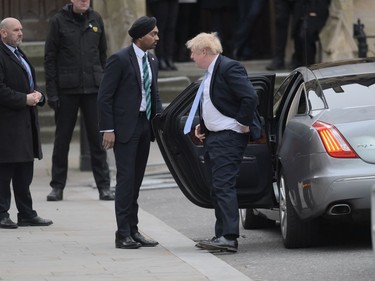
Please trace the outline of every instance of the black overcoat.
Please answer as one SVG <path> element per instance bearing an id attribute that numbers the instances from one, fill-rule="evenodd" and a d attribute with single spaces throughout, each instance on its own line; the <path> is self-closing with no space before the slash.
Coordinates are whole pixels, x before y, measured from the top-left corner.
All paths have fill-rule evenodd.
<path id="1" fill-rule="evenodd" d="M 30 93 L 30 88 L 27 73 L 20 62 L 4 43 L 0 39 L 0 129 L 1 133 L 0 140 L 0 163 L 30 162 L 36 158 L 41 159 L 42 155 L 38 117 L 38 111 L 37 107 L 31 107 L 26 105 L 26 95 Z M 36 85 L 34 68 L 21 49 L 20 53 L 30 66 L 35 85 Z M 41 106 L 46 102 L 44 97 L 38 105 Z"/>

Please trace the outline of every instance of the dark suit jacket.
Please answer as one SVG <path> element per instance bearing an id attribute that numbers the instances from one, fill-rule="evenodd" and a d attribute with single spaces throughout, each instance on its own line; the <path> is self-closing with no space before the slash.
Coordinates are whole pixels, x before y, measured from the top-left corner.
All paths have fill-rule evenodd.
<path id="1" fill-rule="evenodd" d="M 98 103 L 99 125 L 101 131 L 114 129 L 116 137 L 116 141 L 123 142 L 127 142 L 133 134 L 137 121 L 142 98 L 142 87 L 140 70 L 138 64 L 136 55 L 132 45 L 119 51 L 111 56 L 107 61 L 102 82 L 101 83 L 98 96 Z M 151 119 L 157 113 L 162 111 L 162 105 L 159 97 L 157 84 L 158 72 L 158 63 L 155 56 L 149 53 L 148 57 L 152 73 L 151 98 L 152 103 L 151 112 Z M 152 135 L 152 140 L 155 138 Z"/>
<path id="2" fill-rule="evenodd" d="M 1 133 L 0 142 L 0 163 L 28 162 L 32 161 L 36 158 L 41 159 L 42 155 L 41 145 L 39 131 L 38 114 L 37 107 L 31 107 L 26 105 L 26 95 L 30 93 L 30 89 L 27 72 L 20 62 L 4 43 L 0 39 L 0 129 Z M 18 50 L 30 66 L 34 80 L 34 84 L 36 85 L 34 69 L 22 50 Z M 45 99 L 37 105 L 44 105 Z"/>
<path id="3" fill-rule="evenodd" d="M 219 55 L 214 67 L 211 80 L 210 89 L 210 98 L 215 107 L 224 115 L 233 118 L 243 125 L 251 126 L 253 118 L 258 102 L 258 97 L 248 77 L 246 69 L 237 61 L 233 60 L 221 55 Z"/>

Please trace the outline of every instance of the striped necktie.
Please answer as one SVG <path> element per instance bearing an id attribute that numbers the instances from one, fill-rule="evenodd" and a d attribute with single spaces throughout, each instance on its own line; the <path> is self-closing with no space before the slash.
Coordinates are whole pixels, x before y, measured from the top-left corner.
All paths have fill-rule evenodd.
<path id="1" fill-rule="evenodd" d="M 150 83 L 150 78 L 149 69 L 147 61 L 147 54 L 145 54 L 142 59 L 143 77 L 143 84 L 145 92 L 146 100 L 146 115 L 148 120 L 150 120 L 151 114 L 151 102 Z"/>
<path id="2" fill-rule="evenodd" d="M 26 65 L 26 61 L 24 61 L 24 60 L 18 50 L 19 49 L 15 49 L 14 54 L 15 52 L 15 54 L 26 71 L 28 76 L 29 84 L 32 93 L 34 90 L 34 83 L 31 72 L 30 68 Z"/>

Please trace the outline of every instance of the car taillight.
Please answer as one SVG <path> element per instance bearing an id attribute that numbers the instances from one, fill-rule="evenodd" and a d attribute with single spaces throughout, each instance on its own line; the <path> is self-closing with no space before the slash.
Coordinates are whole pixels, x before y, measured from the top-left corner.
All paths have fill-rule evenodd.
<path id="1" fill-rule="evenodd" d="M 330 124 L 318 121 L 313 124 L 313 127 L 317 130 L 327 152 L 330 156 L 338 158 L 357 158 L 357 155 L 341 134 L 336 127 Z"/>

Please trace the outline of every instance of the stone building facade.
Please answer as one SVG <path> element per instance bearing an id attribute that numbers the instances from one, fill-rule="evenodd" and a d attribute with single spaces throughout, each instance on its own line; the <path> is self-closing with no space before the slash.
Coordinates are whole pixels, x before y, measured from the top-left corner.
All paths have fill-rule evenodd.
<path id="1" fill-rule="evenodd" d="M 356 57 L 358 56 L 358 43 L 353 36 L 353 26 L 359 18 L 364 27 L 364 32 L 368 36 L 367 41 L 368 49 L 367 56 L 374 56 L 375 54 L 375 37 L 375 18 L 373 14 L 375 10 L 375 1 L 371 0 L 331 0 L 330 15 L 329 19 L 321 34 L 321 60 L 326 61 Z M 9 16 L 17 17 L 22 21 L 24 29 L 24 42 L 43 42 L 46 34 L 47 24 L 49 18 L 66 3 L 71 2 L 68 0 L 0 0 L 0 19 Z M 139 16 L 146 14 L 146 7 L 145 0 L 91 0 L 93 6 L 104 18 L 109 46 L 109 54 L 124 46 L 128 45 L 130 41 L 127 31 L 131 23 Z M 275 0 L 263 0 L 268 2 L 270 10 L 266 14 L 270 22 L 268 31 L 261 30 L 262 36 L 266 36 L 270 37 L 274 31 L 273 27 L 272 29 L 274 18 L 271 11 Z M 272 40 L 265 40 L 265 44 L 272 44 Z M 294 45 L 289 43 L 289 50 Z M 272 45 L 267 47 L 272 50 Z"/>

